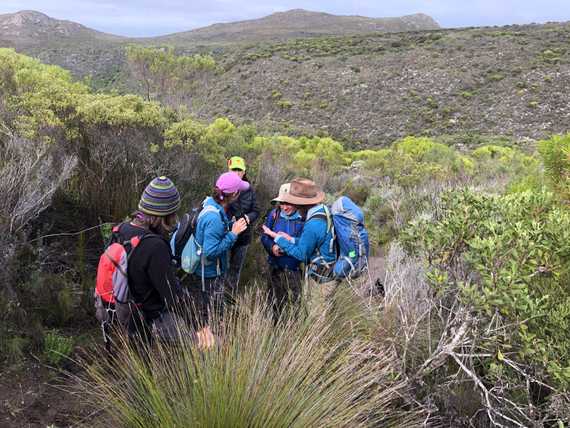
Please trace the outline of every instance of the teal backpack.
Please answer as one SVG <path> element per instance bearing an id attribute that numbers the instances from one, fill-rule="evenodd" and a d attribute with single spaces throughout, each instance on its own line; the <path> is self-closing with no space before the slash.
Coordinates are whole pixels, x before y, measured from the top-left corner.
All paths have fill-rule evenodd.
<path id="1" fill-rule="evenodd" d="M 215 206 L 207 205 L 202 210 L 194 209 L 189 213 L 185 214 L 180 221 L 177 228 L 171 237 L 170 244 L 174 261 L 177 267 L 188 273 L 194 272 L 200 264 L 202 259 L 202 248 L 195 239 L 196 226 L 200 217 L 209 212 L 220 212 Z"/>

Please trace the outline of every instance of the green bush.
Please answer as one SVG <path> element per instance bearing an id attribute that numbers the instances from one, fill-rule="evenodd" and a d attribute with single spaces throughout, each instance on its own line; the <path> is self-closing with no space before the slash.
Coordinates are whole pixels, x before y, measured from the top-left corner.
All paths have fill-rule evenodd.
<path id="1" fill-rule="evenodd" d="M 8 364 L 14 364 L 21 363 L 25 358 L 25 350 L 29 345 L 29 341 L 27 338 L 15 335 L 12 335 L 7 332 L 0 330 L 0 355 L 2 355 L 0 362 L 5 359 Z"/>
<path id="2" fill-rule="evenodd" d="M 213 349 L 203 352 L 198 351 L 185 324 L 179 324 L 178 346 L 158 343 L 143 360 L 127 345 L 118 357 L 121 365 L 99 358 L 94 359 L 99 363 L 88 367 L 88 377 L 82 388 L 88 398 L 108 411 L 112 423 L 122 426 L 152 427 L 175 426 L 262 427 L 357 426 L 415 426 L 421 422 L 415 409 L 400 410 L 401 398 L 405 396 L 407 386 L 392 369 L 391 356 L 370 351 L 370 343 L 351 334 L 347 329 L 360 329 L 358 319 L 352 319 L 352 310 L 337 316 L 326 307 L 314 315 L 283 318 L 276 325 L 263 297 L 242 299 L 235 308 L 225 314 L 223 324 L 213 321 L 218 343 Z M 343 304 L 345 311 L 352 306 Z"/>
<path id="3" fill-rule="evenodd" d="M 543 161 L 546 176 L 553 189 L 560 198 L 565 201 L 570 201 L 570 134 L 558 135 L 546 140 L 539 141 L 538 146 L 538 150 Z"/>
<path id="4" fill-rule="evenodd" d="M 50 364 L 55 365 L 59 365 L 70 357 L 73 349 L 73 338 L 61 335 L 57 330 L 52 330 L 47 333 L 44 338 L 44 359 Z"/>
<path id="5" fill-rule="evenodd" d="M 509 176 L 512 178 L 518 178 L 524 176 L 533 175 L 535 176 L 539 174 L 539 162 L 537 158 L 526 154 L 515 148 L 493 145 L 485 145 L 473 150 L 471 155 L 475 162 L 476 177 L 480 180 L 486 178 L 502 176 Z"/>
<path id="6" fill-rule="evenodd" d="M 419 250 L 428 257 L 431 273 L 432 285 L 437 289 L 452 287 L 458 288 L 465 302 L 473 306 L 482 329 L 492 322 L 509 328 L 497 329 L 493 339 L 480 345 L 496 356 L 507 355 L 525 367 L 532 367 L 531 371 L 542 380 L 566 388 L 570 385 L 570 289 L 567 285 L 570 280 L 570 213 L 557 204 L 552 194 L 525 192 L 502 196 L 491 196 L 464 191 L 449 193 L 444 199 L 437 221 L 422 221 L 409 229 L 403 237 L 410 250 Z"/>

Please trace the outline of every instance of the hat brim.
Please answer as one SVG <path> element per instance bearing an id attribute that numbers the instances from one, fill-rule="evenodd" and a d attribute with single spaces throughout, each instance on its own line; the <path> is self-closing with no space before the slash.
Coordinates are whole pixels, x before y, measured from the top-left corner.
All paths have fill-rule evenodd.
<path id="1" fill-rule="evenodd" d="M 294 205 L 313 205 L 318 204 L 324 201 L 325 197 L 325 193 L 323 191 L 319 191 L 315 197 L 311 198 L 304 198 L 292 195 L 289 193 L 284 195 L 280 198 L 279 196 L 271 201 L 279 202 L 283 202 L 288 203 Z"/>
<path id="2" fill-rule="evenodd" d="M 246 180 L 241 180 L 241 182 L 238 189 L 240 192 L 248 190 L 250 187 L 250 186 L 249 182 L 245 181 Z"/>
<path id="3" fill-rule="evenodd" d="M 275 204 L 281 202 L 283 202 L 283 199 L 279 196 L 275 198 L 270 201 L 272 203 L 270 204 Z"/>

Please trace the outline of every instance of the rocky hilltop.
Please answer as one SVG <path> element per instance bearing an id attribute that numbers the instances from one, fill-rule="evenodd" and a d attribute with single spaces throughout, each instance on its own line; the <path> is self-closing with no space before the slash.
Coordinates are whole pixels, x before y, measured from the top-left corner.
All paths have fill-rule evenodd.
<path id="1" fill-rule="evenodd" d="M 74 39 L 77 41 L 84 41 L 90 39 L 104 41 L 119 41 L 125 38 L 93 30 L 73 21 L 54 19 L 42 13 L 34 11 L 20 11 L 20 12 L 0 15 L 0 39 L 10 43 L 17 47 L 36 45 L 48 46 L 49 43 L 53 43 L 58 40 L 69 39 Z"/>
<path id="2" fill-rule="evenodd" d="M 394 32 L 438 29 L 440 25 L 432 18 L 423 14 L 418 14 L 392 18 L 373 18 L 358 16 L 339 16 L 326 13 L 308 11 L 301 9 L 297 9 L 288 11 L 275 13 L 263 18 L 230 23 L 222 23 L 186 32 L 156 38 L 157 41 L 181 44 L 192 42 L 197 43 L 225 43 L 275 41 L 293 38 L 332 35 L 364 34 L 374 32 Z"/>
<path id="3" fill-rule="evenodd" d="M 71 40 L 85 47 L 98 42 L 123 42 L 142 43 L 154 45 L 166 43 L 187 46 L 194 43 L 211 44 L 284 40 L 296 37 L 331 35 L 361 34 L 379 31 L 388 32 L 435 29 L 440 27 L 436 21 L 427 15 L 421 14 L 390 18 L 370 18 L 358 16 L 339 16 L 323 13 L 297 9 L 285 12 L 280 12 L 258 19 L 227 23 L 221 23 L 189 31 L 149 38 L 128 38 L 100 32 L 71 21 L 55 19 L 37 11 L 24 11 L 8 14 L 0 14 L 0 40 L 11 43 L 14 47 L 23 48 L 32 45 L 40 45 L 46 48 L 57 48 L 57 41 Z"/>

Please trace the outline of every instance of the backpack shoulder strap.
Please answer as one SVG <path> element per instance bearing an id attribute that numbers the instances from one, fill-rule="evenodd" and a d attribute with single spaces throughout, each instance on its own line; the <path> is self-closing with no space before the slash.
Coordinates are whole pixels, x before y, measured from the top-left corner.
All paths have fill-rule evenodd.
<path id="1" fill-rule="evenodd" d="M 271 220 L 269 228 L 272 230 L 273 230 L 273 226 L 274 227 L 277 220 L 280 215 L 280 208 L 275 208 L 270 215 L 270 218 Z"/>
<path id="2" fill-rule="evenodd" d="M 221 211 L 217 208 L 211 205 L 205 205 L 198 215 L 197 219 L 198 219 L 207 213 L 212 212 L 219 212 L 223 220 L 223 217 Z"/>
<path id="3" fill-rule="evenodd" d="M 318 212 L 310 216 L 307 221 L 314 218 L 318 218 L 322 219 L 326 221 L 327 225 L 326 232 L 331 232 L 332 236 L 329 245 L 329 252 L 332 254 L 339 255 L 338 246 L 333 220 L 333 217 L 328 206 L 323 204 L 324 212 Z M 319 253 L 320 256 L 320 252 L 317 250 Z"/>
<path id="4" fill-rule="evenodd" d="M 324 212 L 318 212 L 313 214 L 305 220 L 307 222 L 312 219 L 322 219 L 326 221 L 327 225 L 327 232 L 332 230 L 333 227 L 332 216 L 329 209 L 325 204 L 324 207 Z"/>

